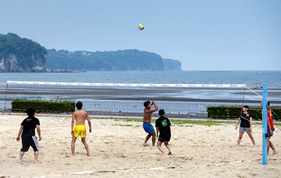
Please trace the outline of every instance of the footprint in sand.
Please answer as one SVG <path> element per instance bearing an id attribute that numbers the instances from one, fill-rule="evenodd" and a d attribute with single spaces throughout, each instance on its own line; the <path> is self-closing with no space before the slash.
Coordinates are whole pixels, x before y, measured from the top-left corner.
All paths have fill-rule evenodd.
<path id="1" fill-rule="evenodd" d="M 16 158 L 16 156 L 8 156 L 8 158 Z M 1 178 L 1 177 L 0 176 L 0 178 Z"/>

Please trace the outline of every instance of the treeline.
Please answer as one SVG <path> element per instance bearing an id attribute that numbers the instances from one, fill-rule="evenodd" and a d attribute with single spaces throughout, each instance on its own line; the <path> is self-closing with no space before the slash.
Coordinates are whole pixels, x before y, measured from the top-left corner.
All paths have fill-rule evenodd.
<path id="1" fill-rule="evenodd" d="M 54 49 L 48 50 L 47 61 L 46 65 L 48 69 L 61 69 L 65 68 L 73 70 L 78 70 L 109 71 L 145 71 L 143 70 L 152 71 L 175 70 L 181 70 L 181 64 L 179 61 L 167 59 L 163 59 L 160 55 L 144 51 L 135 50 L 124 50 L 114 51 L 98 52 L 78 51 L 72 52 L 65 50 L 61 50 L 57 51 Z"/>
<path id="2" fill-rule="evenodd" d="M 29 39 L 19 37 L 17 34 L 9 33 L 5 35 L 0 34 L 0 72 L 43 72 L 48 70 L 51 71 L 53 70 L 60 71 L 64 69 L 70 70 L 87 71 L 91 70 L 94 71 L 162 71 L 166 70 L 175 71 L 181 71 L 181 64 L 179 61 L 170 59 L 164 59 L 159 55 L 151 52 L 141 51 L 135 49 L 127 50 L 98 52 L 78 51 L 72 52 L 65 50 L 54 50 L 56 49 L 47 50 L 39 44 Z"/>
<path id="3" fill-rule="evenodd" d="M 47 50 L 44 47 L 37 43 L 31 40 L 24 38 L 22 38 L 17 35 L 12 33 L 7 33 L 9 34 L 5 35 L 0 34 L 0 71 L 11 72 L 15 72 L 38 71 L 45 71 L 45 64 L 46 60 L 45 55 L 47 54 Z"/>

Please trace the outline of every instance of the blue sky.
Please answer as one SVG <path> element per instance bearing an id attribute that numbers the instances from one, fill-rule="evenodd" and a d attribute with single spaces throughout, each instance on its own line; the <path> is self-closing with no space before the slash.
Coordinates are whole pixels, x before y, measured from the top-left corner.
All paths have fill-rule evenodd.
<path id="1" fill-rule="evenodd" d="M 137 49 L 157 53 L 163 57 L 180 60 L 184 70 L 281 70 L 281 0 L 177 0 L 173 1 L 169 0 L 79 0 L 0 0 L 0 34 L 6 34 L 10 32 L 15 33 L 22 37 L 28 38 L 36 41 L 48 49 L 64 49 L 72 51 L 80 50 L 93 51 L 112 51 L 126 49 Z M 139 23 L 145 23 L 145 29 L 141 32 L 137 27 Z"/>

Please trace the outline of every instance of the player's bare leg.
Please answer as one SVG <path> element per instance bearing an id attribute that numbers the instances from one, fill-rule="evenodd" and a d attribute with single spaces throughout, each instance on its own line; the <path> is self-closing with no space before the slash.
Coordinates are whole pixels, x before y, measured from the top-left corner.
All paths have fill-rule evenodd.
<path id="1" fill-rule="evenodd" d="M 245 132 L 239 132 L 239 136 L 237 142 L 238 147 L 239 146 L 244 133 Z"/>
<path id="2" fill-rule="evenodd" d="M 170 146 L 168 143 L 168 141 L 165 141 L 164 143 L 167 148 L 169 152 L 168 155 L 171 155 L 172 154 Z"/>
<path id="3" fill-rule="evenodd" d="M 19 162 L 21 163 L 25 152 L 20 151 L 19 158 Z"/>
<path id="4" fill-rule="evenodd" d="M 89 151 L 88 144 L 86 142 L 86 137 L 82 138 L 81 139 L 82 143 L 83 143 L 85 148 L 87 152 L 87 156 L 90 156 Z"/>
<path id="5" fill-rule="evenodd" d="M 161 154 L 165 154 L 163 148 L 161 147 L 162 143 L 163 142 L 158 141 L 157 144 L 157 148 L 163 153 Z"/>
<path id="6" fill-rule="evenodd" d="M 267 143 L 268 151 L 267 149 L 268 152 L 267 152 L 269 156 L 269 150 L 271 148 L 273 150 L 273 154 L 277 154 L 277 152 L 274 146 L 270 140 L 270 137 L 268 137 L 268 145 Z"/>
<path id="7" fill-rule="evenodd" d="M 251 140 L 254 146 L 255 146 L 255 142 L 254 138 L 252 134 L 252 132 L 247 132 L 247 133 Z"/>
<path id="8" fill-rule="evenodd" d="M 155 146 L 156 136 L 156 134 L 154 130 L 151 134 L 152 134 L 152 145 Z"/>
<path id="9" fill-rule="evenodd" d="M 72 154 L 74 157 L 75 147 L 75 143 L 77 138 L 73 136 L 72 137 L 71 148 Z"/>
<path id="10" fill-rule="evenodd" d="M 35 163 L 39 163 L 38 156 L 39 158 L 39 151 L 35 151 L 34 154 L 35 159 Z"/>
<path id="11" fill-rule="evenodd" d="M 152 135 L 150 134 L 149 133 L 146 137 L 143 145 L 146 146 L 148 146 L 147 142 L 150 138 Z"/>

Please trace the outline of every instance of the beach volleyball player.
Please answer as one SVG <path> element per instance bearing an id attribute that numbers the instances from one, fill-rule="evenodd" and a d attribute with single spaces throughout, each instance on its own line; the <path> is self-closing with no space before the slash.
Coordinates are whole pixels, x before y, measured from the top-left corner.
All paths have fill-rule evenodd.
<path id="1" fill-rule="evenodd" d="M 75 144 L 76 140 L 80 135 L 81 139 L 82 143 L 83 143 L 89 157 L 89 151 L 88 145 L 86 142 L 86 132 L 85 119 L 87 119 L 89 127 L 89 131 L 91 134 L 91 123 L 87 112 L 83 111 L 82 109 L 83 103 L 79 101 L 76 103 L 77 111 L 73 112 L 72 117 L 71 128 L 72 140 L 71 147 L 72 155 L 74 155 L 75 149 Z M 74 128 L 74 123 L 76 120 L 76 124 Z"/>
<path id="2" fill-rule="evenodd" d="M 38 141 L 36 136 L 35 135 L 35 129 L 36 129 L 38 134 L 39 140 L 40 142 L 41 138 L 40 122 L 35 116 L 35 111 L 33 108 L 29 108 L 28 107 L 27 112 L 28 117 L 23 120 L 16 139 L 18 142 L 20 139 L 20 135 L 21 137 L 22 143 L 22 147 L 20 151 L 19 163 L 20 161 L 21 163 L 25 152 L 27 152 L 28 151 L 30 146 L 33 148 L 34 152 L 35 162 L 38 162 L 39 152 L 40 149 Z"/>
<path id="3" fill-rule="evenodd" d="M 144 144 L 144 146 L 148 146 L 147 142 L 152 136 L 152 145 L 155 146 L 156 134 L 152 124 L 151 125 L 152 113 L 158 110 L 158 106 L 156 105 L 154 101 L 153 100 L 151 104 L 150 101 L 146 101 L 145 103 L 144 101 L 144 107 L 145 107 L 144 111 L 143 120 L 143 127 L 144 129 L 148 134 L 145 139 Z M 154 106 L 153 110 L 152 108 L 151 110 L 153 104 Z"/>
<path id="4" fill-rule="evenodd" d="M 249 107 L 246 105 L 244 105 L 242 109 L 242 111 L 236 125 L 235 130 L 237 130 L 238 125 L 240 122 L 239 136 L 237 141 L 237 145 L 239 146 L 244 133 L 245 132 L 247 133 L 251 140 L 254 146 L 255 146 L 255 142 L 254 138 L 252 134 L 252 116 L 250 112 L 249 114 Z"/>
<path id="5" fill-rule="evenodd" d="M 157 146 L 160 151 L 164 154 L 164 151 L 162 147 L 161 146 L 163 142 L 164 144 L 168 150 L 168 155 L 172 155 L 171 150 L 169 143 L 171 136 L 171 131 L 170 127 L 171 125 L 170 121 L 166 116 L 165 118 L 165 113 L 164 109 L 160 109 L 159 112 L 159 117 L 156 121 L 155 124 L 156 130 L 156 134 L 158 138 Z M 158 135 L 159 131 L 160 133 L 159 138 Z"/>
<path id="6" fill-rule="evenodd" d="M 273 122 L 273 119 L 271 110 L 270 106 L 270 102 L 268 100 L 267 104 L 268 108 L 267 113 L 267 125 L 268 123 L 267 130 L 267 144 L 268 150 L 267 148 L 267 153 L 269 156 L 269 149 L 270 147 L 273 151 L 273 154 L 277 154 L 277 152 L 271 140 L 270 140 L 273 135 L 273 133 L 275 130 Z"/>

